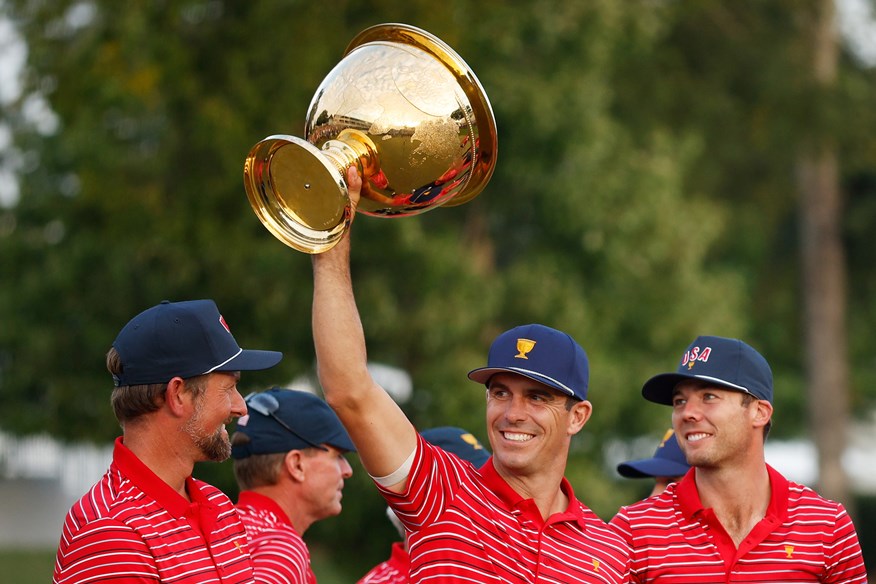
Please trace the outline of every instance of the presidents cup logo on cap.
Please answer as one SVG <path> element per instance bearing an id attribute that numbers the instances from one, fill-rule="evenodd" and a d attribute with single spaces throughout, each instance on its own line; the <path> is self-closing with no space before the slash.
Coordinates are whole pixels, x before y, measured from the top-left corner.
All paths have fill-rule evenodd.
<path id="1" fill-rule="evenodd" d="M 518 338 L 517 341 L 516 348 L 518 352 L 515 356 L 515 358 L 524 359 L 528 359 L 527 354 L 536 346 L 536 341 L 528 339 L 522 338 Z"/>
<path id="2" fill-rule="evenodd" d="M 489 352 L 487 366 L 470 371 L 468 377 L 473 380 L 488 385 L 493 375 L 503 372 L 518 374 L 544 384 L 579 400 L 586 400 L 589 377 L 589 363 L 585 352 L 571 336 L 558 330 L 539 324 L 530 324 L 513 328 L 499 335 L 492 344 Z"/>
<path id="3" fill-rule="evenodd" d="M 773 402 L 773 382 L 771 370 L 766 360 L 753 348 L 741 340 L 714 336 L 700 336 L 690 344 L 683 355 L 676 372 L 656 375 L 647 381 L 642 388 L 643 396 L 648 400 L 671 406 L 675 387 L 680 383 L 687 380 L 699 380 L 711 386 L 739 391 L 750 394 L 759 399 Z"/>

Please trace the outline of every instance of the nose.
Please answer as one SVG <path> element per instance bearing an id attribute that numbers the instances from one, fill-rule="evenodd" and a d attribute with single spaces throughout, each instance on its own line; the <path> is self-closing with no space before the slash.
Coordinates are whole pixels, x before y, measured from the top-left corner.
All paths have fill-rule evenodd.
<path id="1" fill-rule="evenodd" d="M 692 420 L 698 420 L 701 416 L 701 409 L 697 400 L 692 398 L 686 400 L 682 406 L 676 406 L 673 412 L 673 418 L 683 421 Z"/>
<path id="2" fill-rule="evenodd" d="M 513 422 L 524 420 L 526 416 L 526 402 L 522 395 L 513 395 L 507 402 L 505 413 L 505 416 L 508 421 Z"/>
<path id="3" fill-rule="evenodd" d="M 347 479 L 351 477 L 353 473 L 352 468 L 349 462 L 345 457 L 341 457 L 341 473 L 343 478 Z"/>
<path id="4" fill-rule="evenodd" d="M 244 399 L 238 390 L 235 390 L 232 397 L 232 405 L 231 409 L 232 415 L 237 417 L 241 417 L 246 415 L 248 411 L 246 403 Z"/>

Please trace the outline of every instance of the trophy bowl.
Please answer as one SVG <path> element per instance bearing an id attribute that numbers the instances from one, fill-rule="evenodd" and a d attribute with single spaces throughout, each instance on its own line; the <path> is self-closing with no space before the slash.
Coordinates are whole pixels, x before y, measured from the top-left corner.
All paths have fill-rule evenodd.
<path id="1" fill-rule="evenodd" d="M 307 111 L 303 138 L 281 134 L 269 136 L 251 148 L 244 166 L 244 183 L 249 202 L 261 222 L 278 239 L 296 250 L 312 254 L 325 252 L 339 242 L 353 219 L 345 177 L 345 169 L 355 164 L 363 181 L 358 211 L 367 215 L 392 218 L 418 214 L 440 206 L 456 206 L 473 200 L 484 188 L 495 170 L 497 147 L 496 125 L 489 99 L 474 74 L 452 48 L 428 32 L 406 24 L 382 24 L 365 29 L 352 40 L 342 58 L 318 86 Z"/>

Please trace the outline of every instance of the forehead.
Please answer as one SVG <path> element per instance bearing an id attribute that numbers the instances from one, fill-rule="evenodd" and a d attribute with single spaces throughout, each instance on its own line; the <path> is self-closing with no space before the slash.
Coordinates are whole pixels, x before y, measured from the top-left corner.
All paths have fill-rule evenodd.
<path id="1" fill-rule="evenodd" d="M 558 396 L 565 396 L 568 395 L 541 382 L 535 380 L 520 374 L 509 372 L 501 372 L 492 376 L 488 382 L 487 386 L 489 389 L 500 388 L 509 390 L 546 392 Z"/>
<path id="2" fill-rule="evenodd" d="M 236 371 L 230 372 L 213 372 L 208 375 L 208 380 L 218 385 L 235 385 L 240 379 L 240 372 Z"/>

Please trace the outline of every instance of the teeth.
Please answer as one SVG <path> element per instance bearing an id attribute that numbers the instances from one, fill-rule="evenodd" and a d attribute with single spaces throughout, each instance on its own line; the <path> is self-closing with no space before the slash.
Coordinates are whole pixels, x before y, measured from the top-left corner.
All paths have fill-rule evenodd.
<path id="1" fill-rule="evenodd" d="M 529 441 L 533 436 L 529 434 L 517 433 L 503 432 L 503 436 L 508 440 L 520 442 Z"/>
<path id="2" fill-rule="evenodd" d="M 698 433 L 696 434 L 691 434 L 687 436 L 687 440 L 690 442 L 695 442 L 705 438 L 709 435 L 705 433 Z"/>

